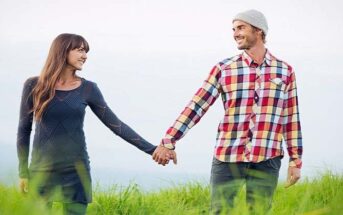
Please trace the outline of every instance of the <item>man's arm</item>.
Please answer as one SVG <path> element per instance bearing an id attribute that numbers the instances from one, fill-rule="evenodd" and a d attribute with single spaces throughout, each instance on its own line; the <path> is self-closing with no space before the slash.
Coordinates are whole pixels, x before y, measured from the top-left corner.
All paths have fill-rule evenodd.
<path id="1" fill-rule="evenodd" d="M 296 183 L 300 178 L 300 171 L 302 164 L 301 158 L 303 149 L 302 144 L 302 136 L 300 123 L 298 103 L 297 91 L 295 75 L 292 70 L 290 76 L 288 85 L 286 89 L 286 97 L 284 109 L 284 124 L 283 135 L 287 146 L 287 150 L 290 158 L 289 165 L 286 187 L 288 187 Z"/>
<path id="2" fill-rule="evenodd" d="M 204 82 L 201 88 L 198 90 L 189 103 L 181 113 L 174 123 L 167 131 L 165 137 L 161 141 L 161 145 L 168 149 L 174 149 L 175 143 L 183 137 L 193 126 L 197 124 L 207 111 L 211 105 L 215 102 L 218 97 L 220 93 L 221 89 L 219 81 L 221 74 L 221 70 L 219 65 L 214 66 L 206 80 Z M 153 156 L 154 160 L 157 162 L 164 157 L 166 153 L 156 151 Z"/>

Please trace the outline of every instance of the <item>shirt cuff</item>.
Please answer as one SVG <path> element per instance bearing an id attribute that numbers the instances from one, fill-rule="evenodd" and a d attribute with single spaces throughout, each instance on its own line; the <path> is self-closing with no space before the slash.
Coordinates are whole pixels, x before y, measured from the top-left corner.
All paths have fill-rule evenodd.
<path id="1" fill-rule="evenodd" d="M 298 158 L 294 159 L 291 158 L 289 162 L 289 167 L 295 167 L 300 169 L 302 166 L 302 160 Z"/>
<path id="2" fill-rule="evenodd" d="M 175 149 L 175 143 L 176 143 L 174 139 L 167 138 L 163 138 L 161 142 L 161 145 L 164 146 L 169 149 Z"/>
<path id="3" fill-rule="evenodd" d="M 161 142 L 162 145 L 167 144 L 171 144 L 175 145 L 175 141 L 174 138 L 163 138 Z"/>

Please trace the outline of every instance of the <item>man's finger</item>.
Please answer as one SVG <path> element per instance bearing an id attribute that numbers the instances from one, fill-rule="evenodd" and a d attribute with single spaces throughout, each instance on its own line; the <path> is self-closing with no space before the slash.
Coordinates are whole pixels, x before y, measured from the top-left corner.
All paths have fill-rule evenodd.
<path id="1" fill-rule="evenodd" d="M 291 180 L 292 176 L 292 174 L 290 170 L 289 169 L 287 176 L 287 181 L 289 182 Z"/>
<path id="2" fill-rule="evenodd" d="M 176 166 L 177 162 L 177 156 L 175 151 L 174 150 L 172 155 L 174 156 L 172 156 L 173 162 Z"/>
<path id="3" fill-rule="evenodd" d="M 300 178 L 299 176 L 293 176 L 291 180 L 292 185 L 296 183 Z"/>
<path id="4" fill-rule="evenodd" d="M 301 177 L 297 177 L 291 176 L 289 180 L 288 179 L 285 185 L 285 188 L 287 188 L 295 184 L 300 178 Z"/>
<path id="5" fill-rule="evenodd" d="M 287 188 L 293 185 L 294 183 L 294 182 L 290 180 L 286 182 L 285 187 L 286 188 Z"/>
<path id="6" fill-rule="evenodd" d="M 293 176 L 289 176 L 291 177 L 288 177 L 287 182 L 286 180 L 285 188 L 287 188 L 291 186 L 295 183 L 293 179 Z"/>
<path id="7" fill-rule="evenodd" d="M 177 162 L 177 158 L 175 156 L 173 159 L 173 162 L 176 166 Z"/>

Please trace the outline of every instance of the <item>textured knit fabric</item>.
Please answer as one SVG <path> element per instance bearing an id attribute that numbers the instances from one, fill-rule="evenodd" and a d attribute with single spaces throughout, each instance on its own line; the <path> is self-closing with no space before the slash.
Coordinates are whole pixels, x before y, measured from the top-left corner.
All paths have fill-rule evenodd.
<path id="1" fill-rule="evenodd" d="M 268 24 L 264 14 L 259 11 L 255 10 L 248 10 L 237 14 L 233 19 L 233 22 L 237 20 L 240 20 L 245 22 L 260 29 L 264 32 L 265 35 L 267 35 L 268 29 Z"/>
<path id="2" fill-rule="evenodd" d="M 110 129 L 117 135 L 141 150 L 151 155 L 156 147 L 145 140 L 116 116 L 107 105 L 99 89 L 95 83 L 82 79 L 81 85 L 77 88 L 73 90 L 65 91 L 56 90 L 56 94 L 49 104 L 41 120 L 35 124 L 35 132 L 30 167 L 30 171 L 58 171 L 62 170 L 75 169 L 76 164 L 82 164 L 83 168 L 89 171 L 89 159 L 87 151 L 83 126 L 86 107 L 89 106 L 98 118 Z M 22 178 L 28 178 L 28 159 L 30 144 L 30 137 L 33 119 L 32 109 L 33 103 L 31 92 L 38 80 L 36 76 L 25 81 L 22 97 L 20 112 L 20 119 L 17 137 L 17 147 L 19 162 L 19 176 Z"/>
<path id="3" fill-rule="evenodd" d="M 222 99 L 225 112 L 224 117 L 218 126 L 217 143 L 215 147 L 215 157 L 219 160 L 225 162 L 260 162 L 278 156 L 283 156 L 282 141 L 285 141 L 290 158 L 290 166 L 294 166 L 301 167 L 302 143 L 302 139 L 299 116 L 296 84 L 294 71 L 290 65 L 276 58 L 267 51 L 265 57 L 264 61 L 259 67 L 244 51 L 243 53 L 218 63 L 211 71 L 207 79 L 175 122 L 168 130 L 164 139 L 162 139 L 162 144 L 173 144 L 184 136 L 201 118 L 220 95 Z"/>

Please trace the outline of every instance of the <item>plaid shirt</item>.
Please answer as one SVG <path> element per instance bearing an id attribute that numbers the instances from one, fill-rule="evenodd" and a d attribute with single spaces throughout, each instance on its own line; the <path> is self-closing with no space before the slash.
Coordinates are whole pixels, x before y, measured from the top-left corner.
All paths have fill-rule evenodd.
<path id="1" fill-rule="evenodd" d="M 253 62 L 252 58 L 245 52 L 231 58 L 223 60 L 213 67 L 208 77 L 178 118 L 172 126 L 168 130 L 165 137 L 162 140 L 161 144 L 173 144 L 184 136 L 201 118 L 220 95 L 222 99 L 225 110 L 225 115 L 218 127 L 217 140 L 215 148 L 215 157 L 219 160 L 225 162 L 260 162 L 278 156 L 283 156 L 282 141 L 285 141 L 290 159 L 290 166 L 294 166 L 301 167 L 302 141 L 295 76 L 294 72 L 291 66 L 284 62 L 276 58 L 267 50 L 263 63 L 260 66 Z"/>

